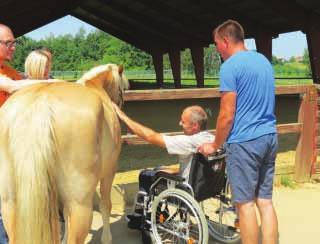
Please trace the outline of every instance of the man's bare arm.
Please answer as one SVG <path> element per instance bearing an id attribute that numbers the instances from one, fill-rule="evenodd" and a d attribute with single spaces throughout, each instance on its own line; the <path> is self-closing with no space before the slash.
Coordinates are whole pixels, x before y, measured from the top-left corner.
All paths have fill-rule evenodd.
<path id="1" fill-rule="evenodd" d="M 220 109 L 217 121 L 216 130 L 215 141 L 212 143 L 206 143 L 201 145 L 198 149 L 198 151 L 206 156 L 213 153 L 222 146 L 228 136 L 233 125 L 236 106 L 236 100 L 237 94 L 234 92 L 224 92 L 221 94 Z"/>
<path id="2" fill-rule="evenodd" d="M 165 147 L 165 143 L 162 134 L 155 131 L 133 120 L 126 115 L 117 105 L 113 103 L 113 105 L 114 109 L 118 116 L 130 129 L 133 133 L 145 140 L 154 145 L 157 145 L 161 147 Z"/>
<path id="3" fill-rule="evenodd" d="M 62 82 L 62 80 L 53 79 L 43 80 L 12 80 L 6 77 L 2 76 L 0 78 L 0 89 L 9 93 L 12 93 L 18 90 L 31 85 L 41 83 L 47 83 L 58 82 Z"/>

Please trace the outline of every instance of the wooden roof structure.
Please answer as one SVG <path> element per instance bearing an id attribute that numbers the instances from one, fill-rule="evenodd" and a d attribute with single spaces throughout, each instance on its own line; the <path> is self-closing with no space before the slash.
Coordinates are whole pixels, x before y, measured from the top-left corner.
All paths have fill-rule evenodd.
<path id="1" fill-rule="evenodd" d="M 271 59 L 272 39 L 282 33 L 301 30 L 308 35 L 309 52 L 313 58 L 320 56 L 312 51 L 320 38 L 319 32 L 320 28 L 320 0 L 198 0 L 80 0 L 36 0 L 30 1 L 8 0 L 1 0 L 0 5 L 1 13 L 0 22 L 4 23 L 11 27 L 17 37 L 69 14 L 78 18 L 96 27 L 153 55 L 157 75 L 161 70 L 161 54 L 169 53 L 173 69 L 175 80 L 179 78 L 179 70 L 178 66 L 180 61 L 179 52 L 187 47 L 191 49 L 194 63 L 198 70 L 197 79 L 202 77 L 201 64 L 202 48 L 212 43 L 211 31 L 219 24 L 228 19 L 233 19 L 238 21 L 243 25 L 247 38 L 255 38 L 258 51 L 263 53 Z M 320 78 L 320 64 L 318 64 L 319 74 L 316 78 Z"/>

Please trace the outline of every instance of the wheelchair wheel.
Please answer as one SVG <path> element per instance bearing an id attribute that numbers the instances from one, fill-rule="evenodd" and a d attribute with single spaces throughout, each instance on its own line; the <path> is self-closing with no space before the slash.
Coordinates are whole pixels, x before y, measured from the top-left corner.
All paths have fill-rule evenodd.
<path id="1" fill-rule="evenodd" d="M 191 195 L 184 191 L 179 189 L 167 189 L 157 196 L 152 203 L 151 226 L 154 237 L 157 244 L 164 243 L 172 243 L 179 244 L 177 243 L 194 244 L 208 244 L 208 227 L 207 222 L 199 205 Z"/>
<path id="2" fill-rule="evenodd" d="M 212 238 L 222 243 L 228 244 L 232 244 L 240 242 L 240 232 L 238 226 L 235 226 L 236 220 L 237 220 L 237 216 L 235 208 L 231 202 L 231 193 L 230 188 L 227 184 L 224 196 L 217 198 L 210 198 L 206 200 L 201 202 L 200 204 L 205 215 L 208 221 L 209 233 Z"/>

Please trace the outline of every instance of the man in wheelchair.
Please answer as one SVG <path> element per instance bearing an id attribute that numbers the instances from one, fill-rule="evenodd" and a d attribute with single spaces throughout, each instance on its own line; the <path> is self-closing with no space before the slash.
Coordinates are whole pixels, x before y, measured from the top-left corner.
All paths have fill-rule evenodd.
<path id="1" fill-rule="evenodd" d="M 199 106 L 189 106 L 183 110 L 179 124 L 183 130 L 184 135 L 178 135 L 170 136 L 159 133 L 131 119 L 114 104 L 114 109 L 119 117 L 130 129 L 133 133 L 147 141 L 151 144 L 166 148 L 169 154 L 178 154 L 180 167 L 176 169 L 165 167 L 161 167 L 154 169 L 147 169 L 140 172 L 139 179 L 139 191 L 142 192 L 148 193 L 150 187 L 153 182 L 154 177 L 157 171 L 161 171 L 174 174 L 178 174 L 185 179 L 186 183 L 189 179 L 189 175 L 193 154 L 197 152 L 197 149 L 201 144 L 214 141 L 214 136 L 206 130 L 207 126 L 207 115 L 203 108 Z M 137 207 L 132 215 L 126 216 L 129 220 L 128 226 L 132 228 L 140 228 L 140 218 L 142 209 Z"/>

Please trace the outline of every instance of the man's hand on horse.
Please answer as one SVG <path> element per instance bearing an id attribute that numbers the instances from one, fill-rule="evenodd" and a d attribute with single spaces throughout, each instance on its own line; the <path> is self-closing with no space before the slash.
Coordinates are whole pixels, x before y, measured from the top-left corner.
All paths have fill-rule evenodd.
<path id="1" fill-rule="evenodd" d="M 118 105 L 113 102 L 112 103 L 113 109 L 121 120 L 123 120 L 124 116 L 125 118 L 126 116 L 122 110 L 120 109 Z"/>

